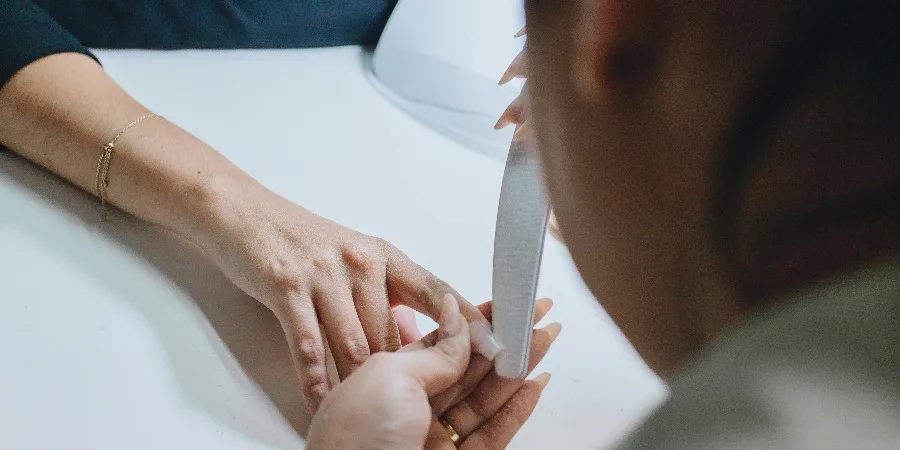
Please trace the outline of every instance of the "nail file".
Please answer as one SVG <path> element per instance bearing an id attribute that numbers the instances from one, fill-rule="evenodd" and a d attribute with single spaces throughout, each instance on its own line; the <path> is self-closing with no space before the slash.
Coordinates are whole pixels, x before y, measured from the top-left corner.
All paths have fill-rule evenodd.
<path id="1" fill-rule="evenodd" d="M 513 142 L 510 148 L 503 177 L 495 233 L 493 264 L 492 296 L 493 300 L 492 325 L 495 337 L 503 348 L 495 360 L 495 369 L 497 374 L 504 377 L 523 377 L 527 375 L 527 370 L 538 279 L 549 212 L 549 207 L 541 181 L 538 162 L 533 152 L 528 150 L 524 143 Z"/>

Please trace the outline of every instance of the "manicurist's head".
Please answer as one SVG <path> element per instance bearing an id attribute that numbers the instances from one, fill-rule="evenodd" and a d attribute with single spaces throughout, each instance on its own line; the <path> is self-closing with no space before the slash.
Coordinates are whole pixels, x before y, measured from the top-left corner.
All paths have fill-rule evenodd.
<path id="1" fill-rule="evenodd" d="M 529 92 L 539 154 L 560 227 L 579 269 L 590 288 L 652 368 L 663 374 L 677 370 L 694 352 L 748 312 L 765 307 L 791 291 L 866 263 L 897 256 L 900 242 L 900 127 L 896 126 L 900 111 L 900 33 L 895 2 L 807 1 L 563 0 L 527 0 Z"/>

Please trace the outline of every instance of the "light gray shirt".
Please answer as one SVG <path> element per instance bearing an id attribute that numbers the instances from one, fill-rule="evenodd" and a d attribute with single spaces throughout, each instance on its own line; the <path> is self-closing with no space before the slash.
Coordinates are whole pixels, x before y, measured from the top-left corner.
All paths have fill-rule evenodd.
<path id="1" fill-rule="evenodd" d="M 672 381 L 670 399 L 622 445 L 626 449 L 875 449 L 900 448 L 900 260 L 864 268 L 843 276 L 836 277 L 784 299 L 720 339 L 695 364 Z"/>

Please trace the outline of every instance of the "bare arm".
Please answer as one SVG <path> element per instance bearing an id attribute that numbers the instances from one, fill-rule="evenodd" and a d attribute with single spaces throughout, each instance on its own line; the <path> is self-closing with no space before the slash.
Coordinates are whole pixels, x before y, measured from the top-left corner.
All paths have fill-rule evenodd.
<path id="1" fill-rule="evenodd" d="M 96 196 L 95 180 L 98 161 L 104 145 L 126 124 L 149 112 L 109 78 L 95 61 L 83 54 L 66 53 L 48 56 L 27 66 L 12 77 L 0 91 L 0 143 Z M 128 130 L 118 141 L 111 167 L 108 201 L 140 218 L 167 228 L 188 238 L 195 238 L 205 230 L 199 229 L 215 212 L 213 205 L 222 205 L 215 188 L 228 184 L 230 189 L 259 188 L 256 183 L 221 155 L 193 136 L 161 118 L 151 118 Z"/>
<path id="2" fill-rule="evenodd" d="M 345 228 L 315 215 L 266 189 L 204 143 L 164 119 L 151 118 L 128 130 L 117 142 L 110 168 L 109 202 L 138 217 L 174 231 L 201 247 L 234 283 L 273 311 L 283 326 L 309 407 L 314 411 L 331 387 L 325 369 L 324 342 L 318 327 L 321 321 L 341 378 L 347 377 L 373 352 L 398 350 L 404 340 L 418 338 L 414 319 L 394 315 L 391 307 L 405 304 L 439 320 L 443 298 L 452 289 L 385 242 Z M 39 59 L 16 73 L 0 90 L 0 143 L 89 192 L 94 192 L 98 160 L 105 144 L 125 125 L 149 112 L 108 78 L 96 62 L 83 54 L 61 53 Z M 488 322 L 473 305 L 460 300 L 459 308 L 470 321 Z"/>

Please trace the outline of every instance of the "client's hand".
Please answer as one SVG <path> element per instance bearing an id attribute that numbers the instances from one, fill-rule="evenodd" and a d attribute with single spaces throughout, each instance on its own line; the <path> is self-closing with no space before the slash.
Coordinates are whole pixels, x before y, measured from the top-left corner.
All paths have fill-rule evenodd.
<path id="1" fill-rule="evenodd" d="M 448 302 L 447 312 L 442 318 L 438 331 L 394 354 L 376 354 L 357 372 L 337 388 L 327 397 L 310 428 L 308 449 L 336 449 L 349 448 L 382 449 L 487 449 L 504 448 L 530 415 L 550 375 L 544 374 L 531 381 L 501 378 L 490 372 L 490 365 L 476 359 L 466 368 L 466 358 L 469 353 L 467 330 L 456 313 L 452 302 Z M 540 361 L 559 332 L 559 325 L 555 324 L 534 332 L 531 351 L 530 370 Z M 536 320 L 543 316 L 552 304 L 546 300 L 538 303 Z M 490 316 L 490 303 L 479 307 L 486 315 Z M 449 429 L 454 429 L 458 437 L 454 445 Z"/>
<path id="2" fill-rule="evenodd" d="M 220 268 L 237 286 L 272 310 L 284 329 L 309 409 L 314 413 L 331 387 L 326 371 L 325 341 L 329 342 L 340 379 L 346 378 L 373 353 L 397 351 L 404 344 L 421 338 L 412 314 L 397 313 L 393 308 L 404 304 L 438 320 L 444 296 L 452 292 L 459 300 L 459 309 L 469 322 L 487 322 L 477 308 L 461 299 L 455 291 L 386 242 L 351 230 L 316 215 L 259 186 L 242 190 L 228 189 L 211 209 L 215 212 L 197 240 Z"/>

